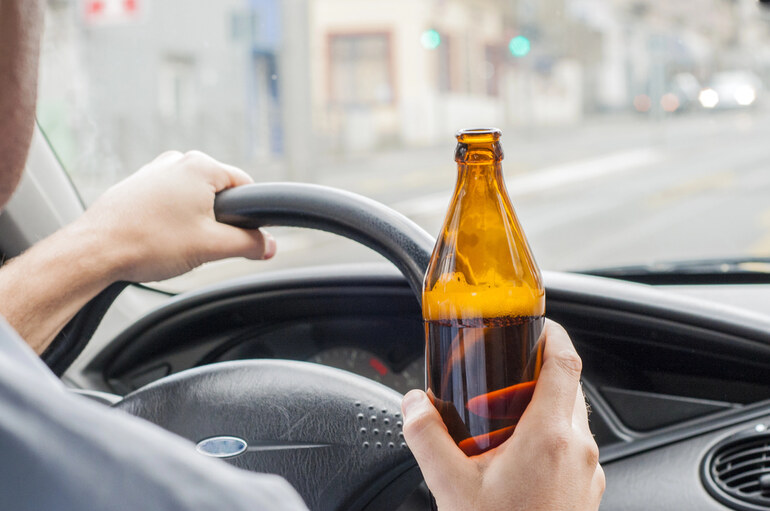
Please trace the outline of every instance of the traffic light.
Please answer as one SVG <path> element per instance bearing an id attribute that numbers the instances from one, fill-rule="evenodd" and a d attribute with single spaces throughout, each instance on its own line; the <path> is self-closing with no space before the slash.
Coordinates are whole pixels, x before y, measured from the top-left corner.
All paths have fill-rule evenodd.
<path id="1" fill-rule="evenodd" d="M 529 39 L 524 36 L 520 35 L 511 39 L 509 43 L 509 50 L 511 54 L 515 57 L 523 57 L 527 55 L 530 51 L 531 47 L 531 43 Z"/>
<path id="2" fill-rule="evenodd" d="M 441 43 L 441 38 L 439 32 L 433 29 L 424 31 L 421 37 L 421 43 L 424 48 L 432 50 L 437 48 Z"/>

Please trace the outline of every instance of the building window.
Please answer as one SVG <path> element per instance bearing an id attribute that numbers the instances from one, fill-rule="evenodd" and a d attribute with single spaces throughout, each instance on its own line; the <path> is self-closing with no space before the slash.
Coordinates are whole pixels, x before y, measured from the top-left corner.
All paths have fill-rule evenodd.
<path id="1" fill-rule="evenodd" d="M 391 69 L 391 59 L 390 36 L 386 33 L 371 34 L 331 35 L 329 39 L 330 63 L 330 98 L 333 103 L 348 105 L 365 105 L 390 104 L 394 101 L 393 80 Z"/>

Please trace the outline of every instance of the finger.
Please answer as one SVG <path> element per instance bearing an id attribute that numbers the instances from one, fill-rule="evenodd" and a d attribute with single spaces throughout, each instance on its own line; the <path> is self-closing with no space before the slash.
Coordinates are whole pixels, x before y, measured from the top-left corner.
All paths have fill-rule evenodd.
<path id="1" fill-rule="evenodd" d="M 216 260 L 231 257 L 243 257 L 256 260 L 264 260 L 272 258 L 276 254 L 277 246 L 275 239 L 267 231 L 256 229 L 243 229 L 223 224 L 216 224 L 208 236 L 209 260 Z"/>
<path id="2" fill-rule="evenodd" d="M 597 465 L 591 483 L 591 494 L 593 502 L 592 509 L 598 509 L 602 496 L 606 488 L 606 477 L 601 465 Z"/>
<path id="3" fill-rule="evenodd" d="M 241 169 L 230 165 L 221 164 L 221 169 L 224 173 L 225 180 L 221 183 L 217 183 L 217 192 L 225 189 L 254 183 L 253 178 Z"/>
<path id="4" fill-rule="evenodd" d="M 441 494 L 453 493 L 453 482 L 466 480 L 468 475 L 469 460 L 457 446 L 449 434 L 438 412 L 425 393 L 419 390 L 412 390 L 404 396 L 402 403 L 402 410 L 404 417 L 403 431 L 408 445 L 419 465 L 427 485 L 434 493 Z"/>
<path id="5" fill-rule="evenodd" d="M 202 174 L 207 181 L 214 187 L 216 193 L 225 189 L 253 183 L 253 179 L 244 171 L 236 167 L 222 163 L 204 153 L 197 151 L 189 151 L 183 157 L 183 161 Z"/>
<path id="6" fill-rule="evenodd" d="M 566 331 L 557 323 L 550 321 L 546 321 L 545 332 L 544 362 L 536 385 L 532 400 L 527 410 L 528 414 L 535 415 L 542 419 L 546 418 L 550 421 L 557 421 L 567 424 L 571 424 L 582 366 L 581 361 Z"/>
<path id="7" fill-rule="evenodd" d="M 590 436 L 592 436 L 589 425 L 587 403 L 583 391 L 582 386 L 579 386 L 577 392 L 573 412 L 573 417 L 572 421 L 574 427 L 578 428 L 578 430 Z"/>

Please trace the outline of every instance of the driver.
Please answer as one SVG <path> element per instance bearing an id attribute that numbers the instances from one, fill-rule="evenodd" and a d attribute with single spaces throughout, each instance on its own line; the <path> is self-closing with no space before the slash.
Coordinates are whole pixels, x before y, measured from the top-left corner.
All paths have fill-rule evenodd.
<path id="1" fill-rule="evenodd" d="M 207 261 L 236 256 L 267 260 L 275 254 L 275 242 L 267 232 L 243 230 L 215 222 L 212 203 L 218 191 L 252 182 L 244 172 L 199 153 L 166 152 L 105 193 L 81 218 L 36 245 L 0 270 L 0 368 L 0 509 L 17 510 L 300 510 L 306 507 L 294 490 L 278 476 L 250 473 L 196 453 L 186 441 L 148 423 L 69 393 L 38 357 L 67 322 L 89 300 L 112 282 L 161 280 L 187 271 Z M 414 389 L 403 398 L 404 434 L 441 511 L 509 509 L 534 510 L 591 510 L 597 508 L 605 485 L 596 445 L 589 429 L 585 403 L 579 383 L 581 363 L 564 329 L 550 321 L 545 327 L 546 344 L 543 368 L 532 400 L 512 437 L 501 446 L 480 456 L 468 458 L 455 445 L 425 393 Z M 34 127 L 38 57 L 43 14 L 41 0 L 0 0 L 0 206 L 7 203 L 21 176 Z"/>

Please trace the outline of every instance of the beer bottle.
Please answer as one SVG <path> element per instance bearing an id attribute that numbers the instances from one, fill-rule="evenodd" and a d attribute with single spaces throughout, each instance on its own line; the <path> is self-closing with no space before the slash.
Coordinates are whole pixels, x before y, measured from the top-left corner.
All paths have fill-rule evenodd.
<path id="1" fill-rule="evenodd" d="M 482 453 L 500 444 L 510 436 L 531 398 L 542 363 L 543 346 L 539 339 L 544 325 L 545 294 L 540 273 L 506 191 L 501 164 L 503 153 L 499 142 L 501 130 L 491 128 L 460 130 L 456 136 L 458 142 L 455 154 L 458 170 L 456 186 L 442 229 L 436 243 L 424 280 L 422 310 L 426 334 L 426 381 L 427 393 L 440 413 L 450 434 L 461 449 L 470 456 Z"/>

